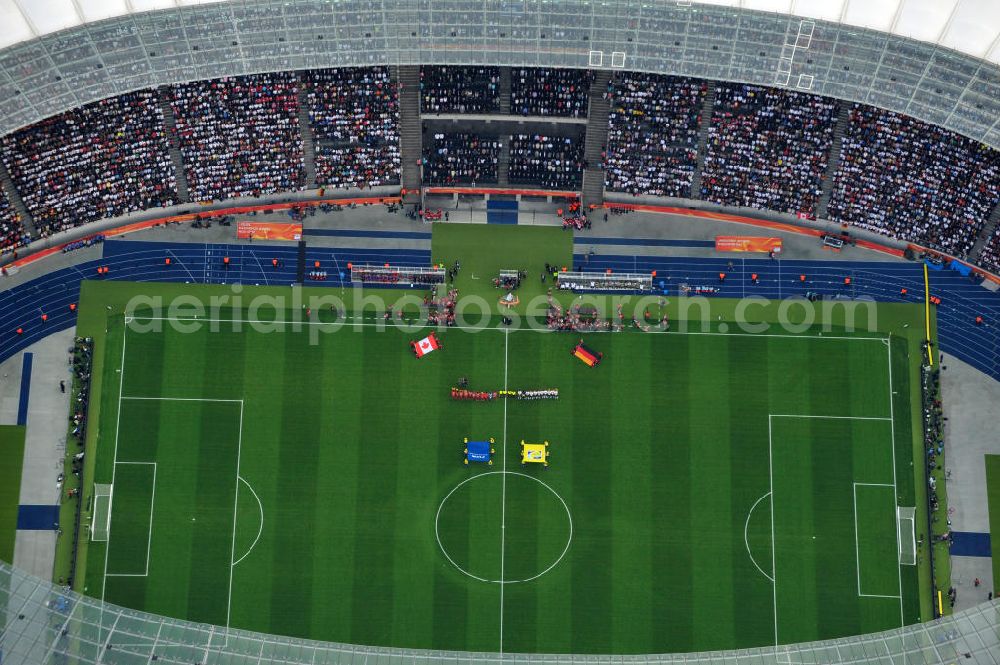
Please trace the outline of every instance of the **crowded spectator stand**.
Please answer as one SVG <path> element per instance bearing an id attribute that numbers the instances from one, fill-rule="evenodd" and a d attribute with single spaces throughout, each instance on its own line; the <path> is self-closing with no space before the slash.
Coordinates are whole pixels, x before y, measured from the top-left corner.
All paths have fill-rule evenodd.
<path id="1" fill-rule="evenodd" d="M 392 84 L 388 67 L 364 67 L 312 70 L 303 72 L 302 76 L 311 127 L 316 144 L 316 184 L 344 188 L 363 188 L 399 184 L 401 168 L 398 101 L 396 87 Z"/>
<path id="2" fill-rule="evenodd" d="M 511 107 L 512 113 L 524 116 L 549 116 L 580 118 L 587 117 L 590 85 L 594 78 L 592 70 L 583 69 L 529 68 L 513 68 L 511 72 Z"/>
<path id="3" fill-rule="evenodd" d="M 579 188 L 582 182 L 584 155 L 584 144 L 579 138 L 541 135 L 516 134 L 511 136 L 509 150 L 510 157 L 509 168 L 509 179 L 512 184 L 535 184 L 545 189 L 553 189 L 562 190 Z"/>
<path id="4" fill-rule="evenodd" d="M 607 273 L 567 271 L 558 273 L 556 277 L 557 289 L 576 292 L 597 291 L 620 292 L 648 292 L 653 290 L 652 274 L 646 274 L 605 272 Z"/>
<path id="5" fill-rule="evenodd" d="M 0 154 L 39 234 L 45 236 L 84 223 L 177 203 L 176 181 L 157 93 L 151 90 L 141 90 L 99 101 L 47 119 L 0 138 Z M 18 226 L 0 204 L 0 224 L 4 229 L 4 245 L 18 238 Z"/>
<path id="6" fill-rule="evenodd" d="M 822 192 L 823 177 L 826 171 L 839 107 L 835 99 L 746 84 L 718 83 L 716 91 L 715 103 L 703 167 L 701 199 L 724 205 L 770 210 L 813 217 Z"/>
<path id="7" fill-rule="evenodd" d="M 192 201 L 201 201 L 252 196 L 256 197 L 277 192 L 301 189 L 306 184 L 302 139 L 299 123 L 298 84 L 294 72 L 278 72 L 173 85 L 171 105 L 176 119 L 177 133 Z"/>
<path id="8" fill-rule="evenodd" d="M 843 140 L 828 211 L 831 220 L 853 225 L 887 236 L 943 251 L 964 259 L 973 247 L 981 229 L 1000 200 L 1000 153 L 972 139 L 900 114 L 856 103 L 851 109 L 850 122 Z"/>
<path id="9" fill-rule="evenodd" d="M 500 140 L 463 132 L 453 133 L 438 132 L 433 134 L 430 140 L 425 137 L 422 162 L 424 182 L 428 183 L 449 185 L 456 184 L 496 183 L 498 179 L 498 165 L 502 145 Z"/>
<path id="10" fill-rule="evenodd" d="M 697 165 L 697 150 L 702 107 L 708 85 L 701 80 L 632 72 L 620 72 L 611 80 L 607 94 L 610 105 L 607 149 L 604 161 L 606 187 L 610 191 L 639 195 L 690 198 L 692 182 Z"/>
<path id="11" fill-rule="evenodd" d="M 500 68 L 495 66 L 449 66 L 425 65 L 420 68 L 420 87 L 421 109 L 424 113 L 442 114 L 447 113 L 470 114 L 487 114 L 500 112 Z"/>

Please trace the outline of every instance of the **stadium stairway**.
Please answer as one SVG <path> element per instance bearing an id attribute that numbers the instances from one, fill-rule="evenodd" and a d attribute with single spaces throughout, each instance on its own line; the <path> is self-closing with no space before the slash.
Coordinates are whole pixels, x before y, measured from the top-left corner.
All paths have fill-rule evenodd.
<path id="1" fill-rule="evenodd" d="M 585 137 L 584 159 L 587 165 L 583 174 L 582 194 L 584 206 L 603 204 L 604 187 L 603 154 L 608 140 L 608 119 L 610 102 L 606 95 L 611 77 L 611 72 L 607 70 L 597 70 L 589 91 L 588 119 Z"/>
<path id="2" fill-rule="evenodd" d="M 498 160 L 498 186 L 507 188 L 510 184 L 509 176 L 510 158 L 510 148 L 511 136 L 508 134 L 503 134 L 498 137 L 501 143 L 501 148 Z"/>
<path id="3" fill-rule="evenodd" d="M 691 198 L 701 199 L 701 192 L 702 176 L 713 114 L 716 94 L 716 82 L 712 80 L 706 80 L 707 88 L 700 115 L 701 121 L 697 150 L 697 162 L 692 181 L 691 192 Z"/>
<path id="4" fill-rule="evenodd" d="M 69 309 L 70 303 L 77 303 L 82 279 L 188 283 L 233 283 L 288 286 L 297 280 L 298 249 L 297 245 L 170 243 L 110 240 L 103 245 L 103 257 L 49 273 L 0 293 L 0 362 L 47 336 L 75 325 L 76 312 Z M 775 298 L 799 297 L 810 291 L 828 296 L 871 297 L 885 301 L 922 303 L 924 294 L 922 266 L 916 262 L 848 262 L 753 259 L 737 259 L 730 268 L 728 259 L 613 255 L 594 255 L 585 260 L 583 253 L 574 255 L 574 262 L 589 271 L 644 272 L 657 270 L 656 284 L 676 296 L 680 284 L 717 287 L 721 297 L 757 296 Z M 1000 378 L 1000 296 L 952 270 L 936 270 L 931 273 L 932 292 L 943 300 L 936 308 L 941 350 L 959 358 L 995 379 Z M 432 253 L 426 250 L 307 247 L 306 264 L 312 267 L 317 260 L 328 278 L 318 284 L 335 287 L 349 285 L 348 263 L 429 265 Z M 97 277 L 97 266 L 110 267 L 105 277 Z M 976 315 L 985 316 L 987 323 L 979 327 L 974 321 Z M 725 283 L 719 284 L 718 272 L 727 272 Z M 230 256 L 229 270 L 223 267 L 222 257 Z M 759 275 L 755 285 L 749 277 L 753 272 Z M 850 285 L 844 285 L 844 277 L 851 277 Z M 808 275 L 805 283 L 799 280 L 801 274 Z"/>
<path id="5" fill-rule="evenodd" d="M 32 217 L 18 191 L 5 164 L 0 159 L 0 183 L 11 204 L 20 217 L 25 230 L 34 238 L 38 236 Z"/>
<path id="6" fill-rule="evenodd" d="M 834 129 L 832 142 L 826 170 L 824 176 L 821 196 L 817 204 L 816 216 L 821 219 L 828 219 L 828 205 L 832 194 L 834 182 L 834 176 L 840 164 L 841 150 L 844 136 L 850 121 L 850 114 L 853 104 L 845 101 L 840 101 L 838 117 Z"/>
<path id="7" fill-rule="evenodd" d="M 998 202 L 980 233 L 974 246 L 969 254 L 970 260 L 977 263 L 984 248 L 989 240 L 997 230 L 1000 225 L 1000 202 Z"/>
<path id="8" fill-rule="evenodd" d="M 398 86 L 398 93 L 400 120 L 400 146 L 402 170 L 401 177 L 401 185 L 408 192 L 404 197 L 404 203 L 418 203 L 420 199 L 419 190 L 421 183 L 421 169 L 419 163 L 422 158 L 422 127 L 420 111 L 420 68 L 415 65 L 390 67 L 390 77 Z"/>
<path id="9" fill-rule="evenodd" d="M 500 80 L 499 84 L 500 102 L 500 113 L 506 115 L 511 113 L 511 67 L 500 67 Z"/>
<path id="10" fill-rule="evenodd" d="M 311 188 L 316 186 L 316 163 L 315 152 L 316 146 L 315 137 L 311 125 L 308 102 L 305 88 L 301 73 L 297 72 L 298 119 L 302 140 L 305 175 L 305 187 Z"/>
<path id="11" fill-rule="evenodd" d="M 175 171 L 179 201 L 183 203 L 191 200 L 176 126 L 176 119 L 170 101 L 170 93 L 167 86 L 161 86 L 158 91 L 159 102 L 167 135 L 169 147 L 168 151 Z"/>

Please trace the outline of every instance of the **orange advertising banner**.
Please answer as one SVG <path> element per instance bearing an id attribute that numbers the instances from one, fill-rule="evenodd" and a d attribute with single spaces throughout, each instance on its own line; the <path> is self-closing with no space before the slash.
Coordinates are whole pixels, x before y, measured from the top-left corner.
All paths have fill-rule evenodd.
<path id="1" fill-rule="evenodd" d="M 715 243 L 715 247 L 716 251 L 736 252 L 769 252 L 776 251 L 780 252 L 782 247 L 782 239 L 778 237 L 725 236 L 716 236 Z"/>
<path id="2" fill-rule="evenodd" d="M 237 237 L 241 239 L 270 240 L 284 240 L 297 241 L 302 239 L 302 223 L 290 223 L 238 221 L 237 226 Z"/>

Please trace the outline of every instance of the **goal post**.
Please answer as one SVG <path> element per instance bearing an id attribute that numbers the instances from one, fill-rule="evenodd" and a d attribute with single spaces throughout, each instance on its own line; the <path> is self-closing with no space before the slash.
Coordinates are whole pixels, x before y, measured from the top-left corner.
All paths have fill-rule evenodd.
<path id="1" fill-rule="evenodd" d="M 899 563 L 902 565 L 916 565 L 915 507 L 897 507 L 897 520 L 899 551 Z"/>
<path id="2" fill-rule="evenodd" d="M 90 540 L 96 542 L 107 542 L 109 538 L 111 515 L 111 505 L 113 490 L 112 484 L 94 484 L 94 500 L 90 528 Z"/>

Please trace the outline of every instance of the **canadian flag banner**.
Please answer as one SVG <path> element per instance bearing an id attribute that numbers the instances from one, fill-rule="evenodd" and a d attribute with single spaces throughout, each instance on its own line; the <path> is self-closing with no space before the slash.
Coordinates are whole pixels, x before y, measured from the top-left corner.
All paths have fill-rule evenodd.
<path id="1" fill-rule="evenodd" d="M 441 347 L 433 332 L 430 335 L 416 342 L 411 342 L 415 354 L 418 359 Z"/>

